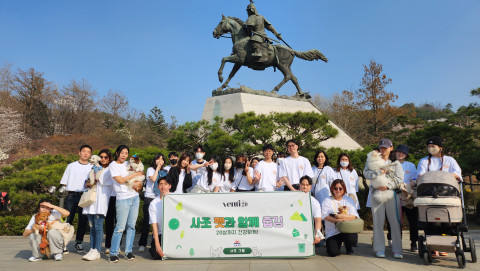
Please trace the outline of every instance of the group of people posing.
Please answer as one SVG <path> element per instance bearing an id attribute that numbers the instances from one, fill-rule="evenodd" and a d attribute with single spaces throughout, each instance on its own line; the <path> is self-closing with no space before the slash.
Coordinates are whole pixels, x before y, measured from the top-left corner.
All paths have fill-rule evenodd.
<path id="1" fill-rule="evenodd" d="M 89 161 L 93 149 L 88 145 L 80 146 L 79 160 L 68 165 L 60 183 L 66 186 L 65 208 L 57 207 L 47 200 L 39 202 L 39 212 L 46 211 L 51 213 L 49 222 L 59 221 L 64 216 L 71 225 L 77 211 L 79 215 L 75 244 L 76 251 L 83 251 L 83 241 L 87 220 L 90 226 L 90 250 L 82 258 L 89 261 L 99 259 L 102 248 L 105 221 L 105 254 L 109 254 L 109 262 L 118 262 L 122 237 L 125 230 L 125 260 L 134 260 L 133 245 L 140 202 L 139 191 L 144 190 L 143 219 L 138 251 L 143 252 L 146 247 L 151 224 L 153 235 L 149 251 L 153 259 L 161 259 L 164 255 L 161 246 L 163 199 L 166 194 L 267 191 L 301 191 L 312 194 L 312 212 L 316 234 L 315 245 L 325 238 L 327 255 L 334 257 L 340 254 L 341 244 L 345 245 L 347 254 L 351 254 L 358 241 L 357 233 L 340 233 L 335 223 L 357 219 L 360 206 L 357 195 L 360 180 L 347 153 L 341 153 L 332 167 L 326 152 L 322 150 L 317 151 L 313 158 L 313 167 L 307 158 L 300 156 L 298 150 L 299 145 L 294 139 L 286 142 L 288 155 L 278 153 L 275 158 L 275 148 L 269 144 L 263 145 L 263 159 L 249 158 L 243 154 L 222 158 L 214 154 L 205 160 L 205 148 L 201 145 L 194 148 L 194 159 L 187 152 L 179 156 L 175 151 L 168 154 L 169 166 L 163 154 L 157 154 L 146 172 L 129 173 L 128 169 L 130 153 L 128 146 L 119 145 L 113 155 L 107 148 L 99 152 L 100 168 L 95 168 Z M 378 149 L 386 165 L 398 160 L 394 169 L 388 171 L 364 169 L 363 174 L 368 180 L 385 173 L 390 181 L 386 187 L 370 187 L 367 205 L 372 211 L 374 228 L 373 247 L 377 257 L 385 257 L 384 222 L 388 219 L 394 258 L 402 258 L 401 229 L 401 215 L 403 210 L 409 220 L 411 249 L 417 249 L 418 233 L 417 223 L 418 212 L 413 208 L 402 207 L 397 192 L 402 183 L 413 186 L 417 177 L 428 171 L 442 170 L 450 172 L 461 182 L 461 171 L 455 160 L 442 152 L 442 138 L 434 136 L 427 141 L 428 156 L 419 161 L 418 167 L 407 161 L 409 150 L 407 145 L 398 145 L 395 151 L 390 139 L 381 139 Z M 69 252 L 61 234 L 52 228 L 46 235 L 54 260 L 60 260 Z M 43 235 L 32 230 L 35 220 L 34 215 L 24 232 L 24 236 L 29 236 L 33 254 L 29 261 L 37 261 L 42 259 L 39 246 Z M 78 204 L 85 189 L 92 185 L 86 180 L 92 170 L 95 174 L 96 201 L 81 209 Z M 395 195 L 388 202 L 377 203 L 369 196 L 377 191 L 389 191 Z M 136 181 L 130 186 L 126 184 L 138 177 L 144 177 L 145 181 Z"/>

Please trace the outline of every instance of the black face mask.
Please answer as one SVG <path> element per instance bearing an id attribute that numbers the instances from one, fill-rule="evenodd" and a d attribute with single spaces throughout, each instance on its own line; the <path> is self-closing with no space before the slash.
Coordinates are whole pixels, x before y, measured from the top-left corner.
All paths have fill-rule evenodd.
<path id="1" fill-rule="evenodd" d="M 245 163 L 241 162 L 236 162 L 236 168 L 245 168 Z"/>
<path id="2" fill-rule="evenodd" d="M 171 165 L 176 165 L 178 161 L 177 159 L 171 159 L 170 161 Z"/>

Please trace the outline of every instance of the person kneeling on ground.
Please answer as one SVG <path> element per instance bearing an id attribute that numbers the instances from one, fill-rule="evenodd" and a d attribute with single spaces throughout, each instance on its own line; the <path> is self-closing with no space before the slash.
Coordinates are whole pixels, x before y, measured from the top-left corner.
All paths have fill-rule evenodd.
<path id="1" fill-rule="evenodd" d="M 341 233 L 336 227 L 336 223 L 340 222 L 353 220 L 359 217 L 354 200 L 350 197 L 345 195 L 346 191 L 346 186 L 342 179 L 335 179 L 331 185 L 330 189 L 332 196 L 325 199 L 322 204 L 322 217 L 325 221 L 325 229 L 327 253 L 330 257 L 335 257 L 339 255 L 342 243 L 345 243 L 345 247 L 348 255 L 353 254 L 352 246 L 358 238 L 357 233 Z"/>
<path id="2" fill-rule="evenodd" d="M 41 244 L 45 229 L 44 225 L 39 226 L 38 234 L 35 232 L 33 227 L 35 223 L 35 215 L 33 215 L 29 223 L 25 229 L 23 233 L 24 237 L 29 237 L 30 243 L 32 250 L 32 257 L 28 258 L 30 262 L 35 262 L 41 260 L 40 254 L 40 249 L 39 245 Z M 53 255 L 56 261 L 61 261 L 63 256 L 64 240 L 62 234 L 54 228 L 48 230 L 46 234 L 46 238 L 49 244 L 50 254 Z M 50 224 L 51 223 L 62 218 L 65 218 L 69 216 L 70 212 L 63 208 L 51 204 L 50 200 L 46 199 L 39 200 L 38 209 L 38 213 L 50 213 L 47 220 Z"/>
<path id="3" fill-rule="evenodd" d="M 170 180 L 165 177 L 161 177 L 158 182 L 158 188 L 160 191 L 160 195 L 155 198 L 150 204 L 149 209 L 149 219 L 152 226 L 152 231 L 153 239 L 152 237 L 151 247 L 149 250 L 150 254 L 154 260 L 161 260 L 164 255 L 162 248 L 160 244 L 162 231 L 163 219 L 163 202 L 165 195 L 169 194 L 171 186 Z"/>

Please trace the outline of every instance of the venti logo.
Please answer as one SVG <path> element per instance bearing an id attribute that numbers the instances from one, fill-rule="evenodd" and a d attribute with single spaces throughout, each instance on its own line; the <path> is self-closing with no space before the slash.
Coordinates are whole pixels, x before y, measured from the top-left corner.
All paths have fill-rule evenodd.
<path id="1" fill-rule="evenodd" d="M 248 206 L 248 202 L 241 200 L 237 200 L 239 201 L 227 202 L 223 202 L 223 206 L 226 207 L 246 207 Z"/>

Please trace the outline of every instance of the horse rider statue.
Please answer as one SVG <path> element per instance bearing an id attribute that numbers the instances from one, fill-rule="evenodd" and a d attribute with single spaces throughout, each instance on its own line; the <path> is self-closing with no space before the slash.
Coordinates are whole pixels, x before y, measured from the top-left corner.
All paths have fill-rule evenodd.
<path id="1" fill-rule="evenodd" d="M 248 18 L 245 23 L 244 26 L 247 31 L 250 35 L 250 43 L 252 47 L 253 51 L 252 55 L 256 61 L 261 61 L 262 56 L 266 56 L 269 43 L 272 43 L 271 39 L 266 36 L 265 28 L 274 34 L 278 39 L 282 40 L 281 34 L 277 32 L 273 26 L 261 15 L 259 15 L 254 4 L 252 0 L 250 0 L 250 4 L 248 5 L 246 10 L 248 15 Z"/>

